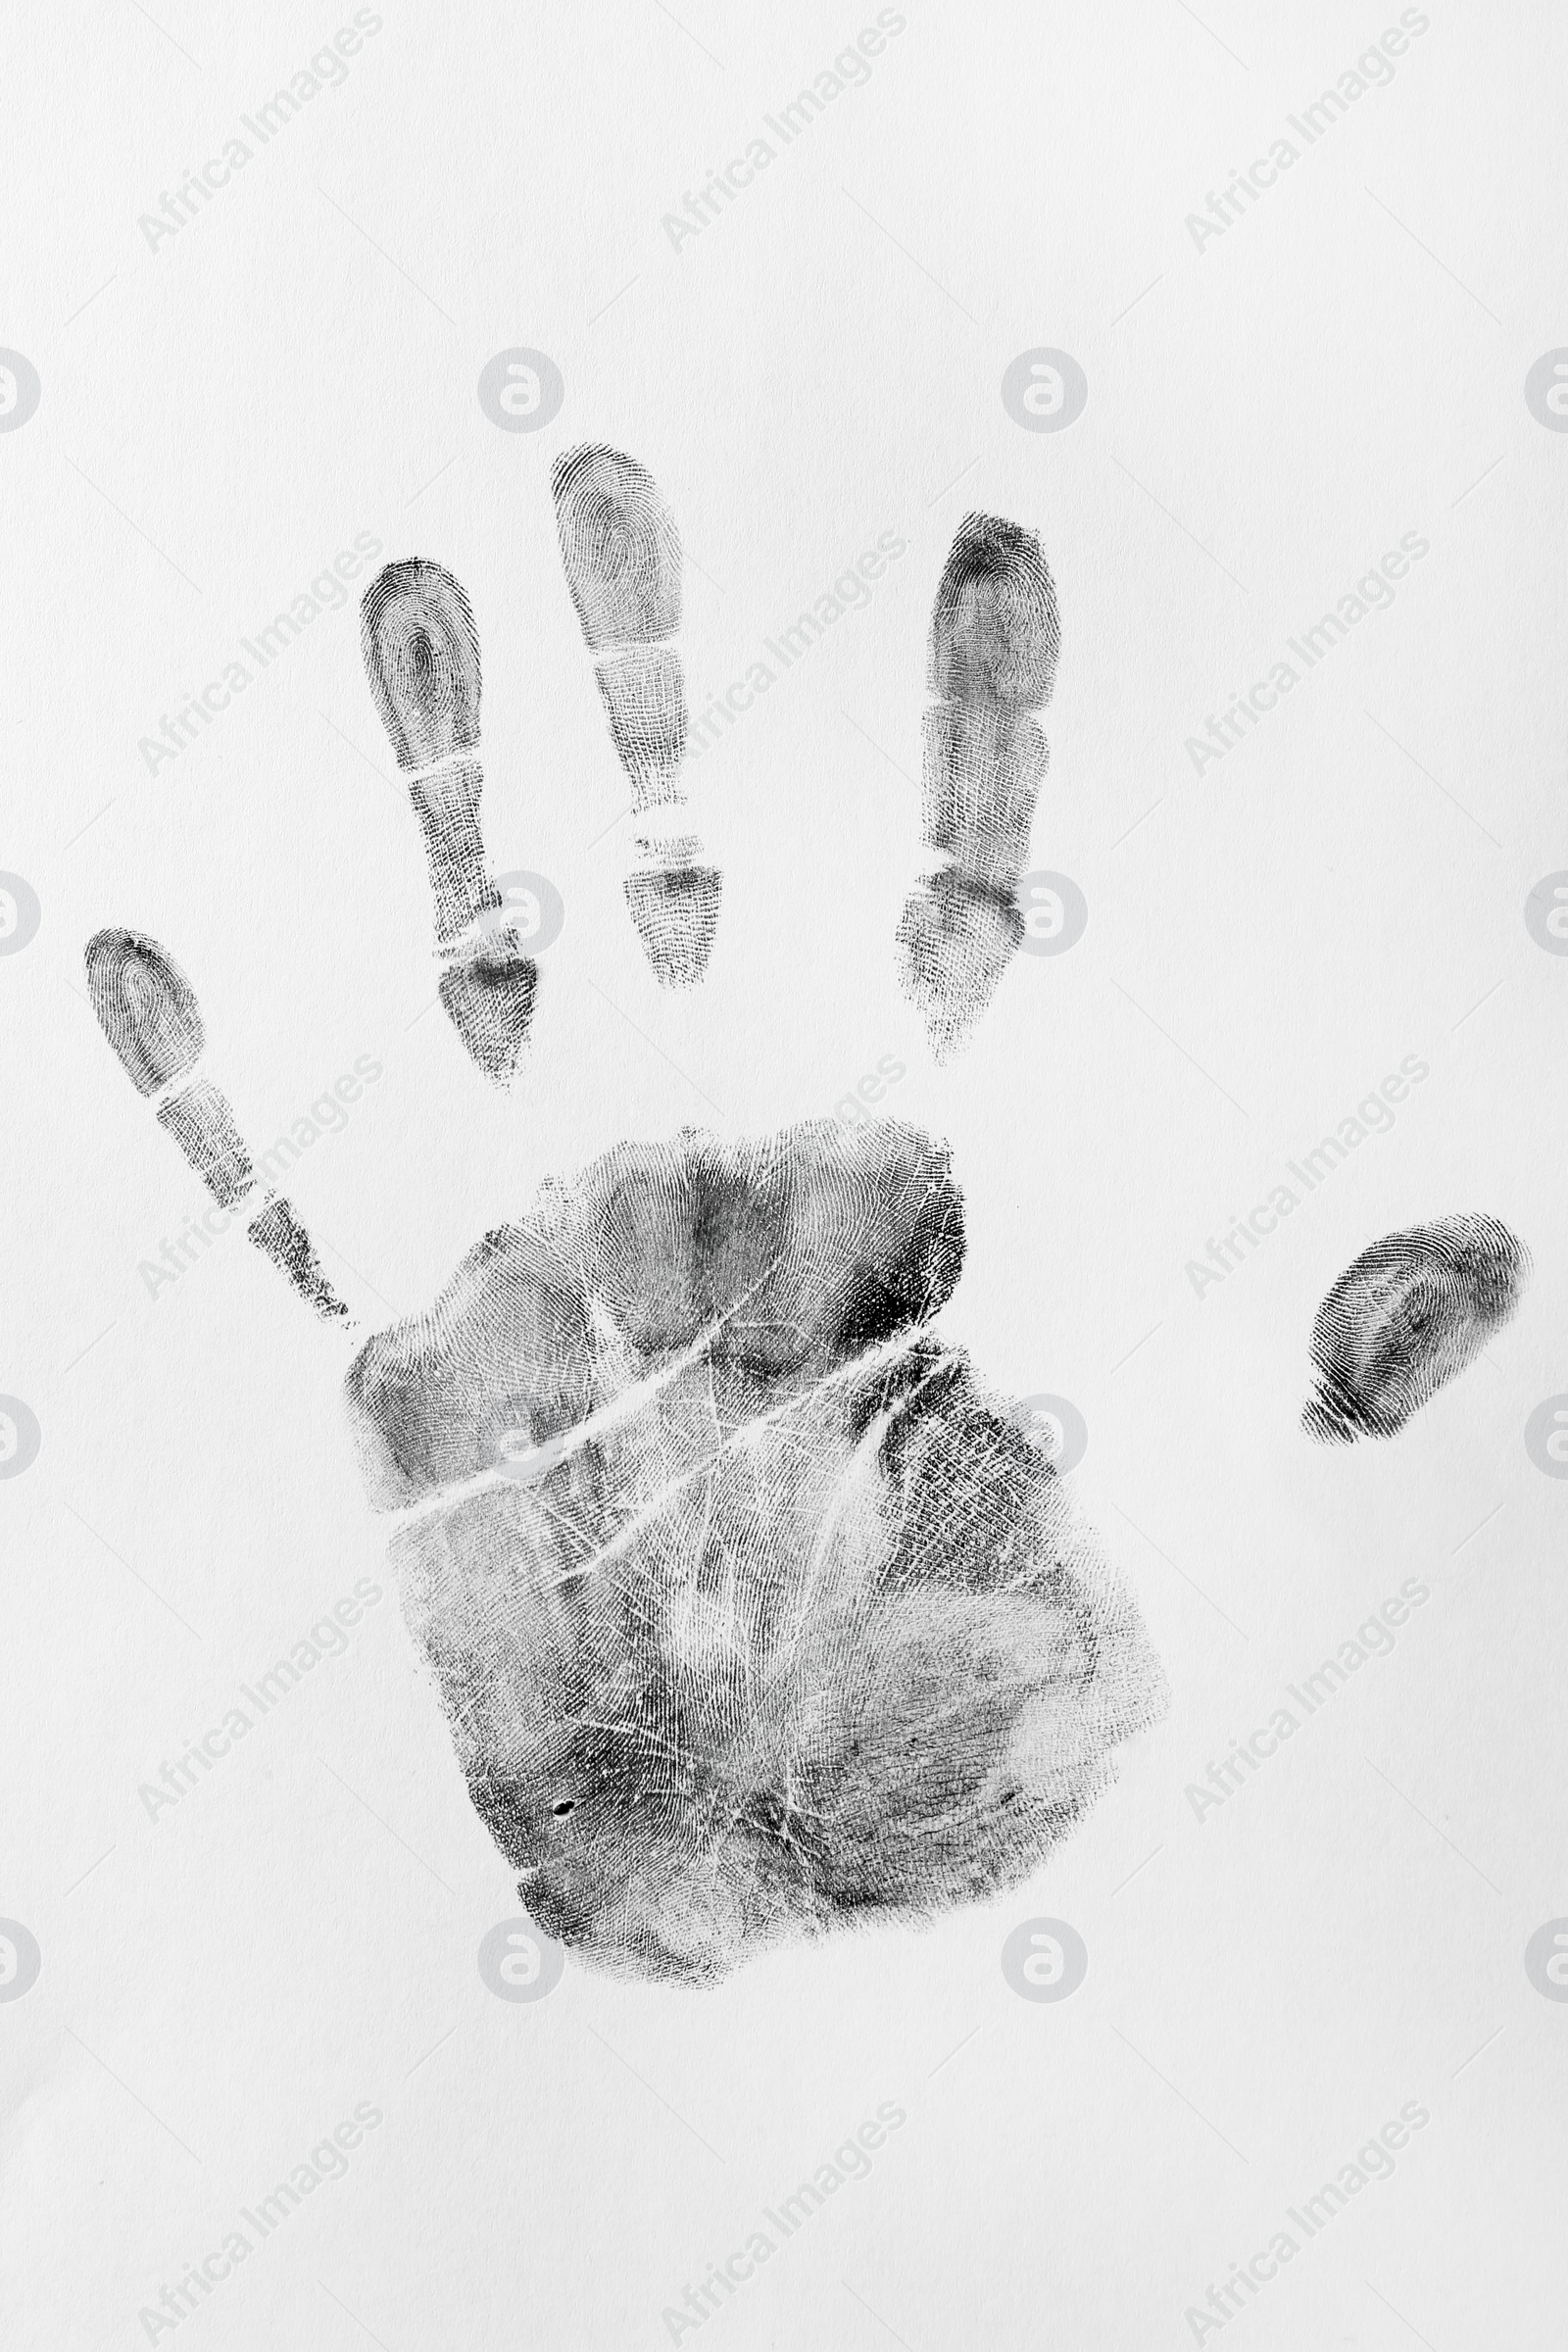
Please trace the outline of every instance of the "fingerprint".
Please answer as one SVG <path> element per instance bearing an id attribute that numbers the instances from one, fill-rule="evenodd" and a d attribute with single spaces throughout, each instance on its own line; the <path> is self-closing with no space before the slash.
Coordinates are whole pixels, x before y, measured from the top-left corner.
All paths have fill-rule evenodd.
<path id="1" fill-rule="evenodd" d="M 553 466 L 552 481 L 564 567 L 587 645 L 594 651 L 658 643 L 678 633 L 682 615 L 682 549 L 673 514 L 650 473 L 636 460 L 602 445 L 585 444 L 562 454 Z"/>
<path id="2" fill-rule="evenodd" d="M 1348 1443 L 1364 1436 L 1386 1438 L 1396 1434 L 1441 1387 L 1466 1369 L 1516 1309 L 1531 1269 L 1528 1251 L 1504 1224 L 1492 1216 L 1458 1214 L 1384 1237 L 1369 1247 L 1335 1282 L 1318 1310 L 1310 1347 L 1317 1385 L 1303 1411 L 1303 1427 L 1322 1443 Z"/>
<path id="3" fill-rule="evenodd" d="M 682 549 L 673 514 L 654 479 L 637 461 L 602 445 L 583 445 L 561 456 L 551 475 L 562 558 L 616 752 L 630 788 L 638 868 L 624 879 L 625 894 L 635 928 L 656 978 L 665 987 L 693 986 L 705 972 L 715 936 L 722 877 L 684 826 L 687 715 L 681 656 L 670 640 L 680 631 L 682 613 Z"/>
<path id="4" fill-rule="evenodd" d="M 368 681 L 400 767 L 414 771 L 479 746 L 481 672 L 478 637 L 466 593 L 452 575 L 435 563 L 415 559 L 388 564 L 368 587 L 362 601 L 362 639 Z"/>
<path id="5" fill-rule="evenodd" d="M 916 1924 L 1026 1879 L 1112 1779 L 1114 1747 L 1163 1711 L 1164 1682 L 1137 1613 L 1048 1457 L 957 1348 L 931 1329 L 963 1265 L 963 1209 L 946 1150 L 910 1126 L 817 1121 L 734 1146 L 696 1132 L 612 1151 L 472 1250 L 434 1307 L 368 1340 L 348 1375 L 348 1410 L 372 1502 L 400 1515 L 391 1543 L 412 1632 L 432 1673 L 469 1789 L 537 1924 L 592 1964 L 624 1976 L 710 1984 L 769 1944 L 885 1919 Z"/>
<path id="6" fill-rule="evenodd" d="M 1054 582 L 1037 538 L 1014 521 L 971 513 L 959 526 L 937 591 L 928 643 L 928 687 L 938 699 L 925 712 L 922 783 L 922 842 L 941 860 L 910 889 L 897 931 L 901 986 L 922 1014 L 935 1057 L 947 1061 L 966 1042 L 1025 932 L 1016 887 L 1028 858 L 1034 808 L 1049 758 L 1045 737 L 1032 713 L 1050 702 L 1060 634 Z"/>
<path id="7" fill-rule="evenodd" d="M 198 1079 L 191 1086 L 156 1104 L 155 1116 L 221 1206 L 234 1207 L 252 1188 L 255 1171 L 226 1098 L 210 1080 Z"/>
<path id="8" fill-rule="evenodd" d="M 150 1097 L 194 1068 L 205 1048 L 205 1033 L 197 998 L 173 958 L 151 937 L 121 928 L 101 930 L 89 941 L 83 956 L 89 997 L 102 1032 L 139 1092 Z"/>
<path id="9" fill-rule="evenodd" d="M 388 564 L 368 586 L 362 602 L 362 644 L 367 675 L 399 766 L 405 773 L 423 843 L 432 897 L 439 999 L 476 1067 L 502 1086 L 513 1078 L 527 1039 L 539 975 L 517 929 L 501 918 L 502 899 L 487 866 L 479 816 L 484 775 L 479 758 L 481 670 L 478 637 L 467 597 L 459 582 L 438 564 L 414 559 Z"/>
<path id="10" fill-rule="evenodd" d="M 83 954 L 89 994 L 100 1028 L 140 1094 L 152 1099 L 156 1119 L 221 1207 L 232 1212 L 258 1189 L 253 1165 L 226 1094 L 196 1068 L 206 1048 L 205 1028 L 195 990 L 172 956 L 153 938 L 122 928 L 106 928 L 91 938 Z M 348 1310 L 324 1275 L 308 1237 L 287 1200 L 264 1187 L 260 1207 L 246 1228 L 249 1240 L 278 1266 L 297 1293 L 325 1320 L 348 1323 Z"/>

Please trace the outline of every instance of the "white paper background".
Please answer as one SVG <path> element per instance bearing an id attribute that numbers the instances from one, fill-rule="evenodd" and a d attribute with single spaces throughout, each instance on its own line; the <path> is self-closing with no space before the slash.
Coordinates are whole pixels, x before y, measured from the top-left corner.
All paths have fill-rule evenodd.
<path id="1" fill-rule="evenodd" d="M 1450 6 L 1250 212 L 1199 252 L 1184 221 L 1398 18 L 1338 3 L 1285 21 L 1250 0 L 1086 11 L 908 0 L 884 55 L 713 223 L 673 251 L 661 220 L 853 40 L 874 8 L 436 6 L 390 0 L 348 71 L 156 252 L 137 221 L 353 14 L 111 0 L 19 18 L 8 67 L 6 343 L 39 370 L 39 412 L 0 443 L 7 867 L 38 893 L 40 934 L 0 967 L 9 1143 L 1 1385 L 38 1415 L 39 1458 L 1 1489 L 6 1830 L 0 1907 L 39 1939 L 39 1982 L 5 2005 L 4 2298 L 18 2347 L 145 2343 L 139 2315 L 363 2100 L 384 2123 L 173 2334 L 220 2346 L 657 2345 L 680 2297 L 887 2100 L 907 2124 L 688 2344 L 1190 2344 L 1188 2311 L 1412 2099 L 1432 2122 L 1226 2328 L 1278 2348 L 1544 2341 L 1563 2303 L 1563 2008 L 1526 1979 L 1527 1936 L 1565 1911 L 1564 1484 L 1526 1457 L 1525 1418 L 1568 1383 L 1561 1191 L 1567 966 L 1531 940 L 1523 903 L 1568 857 L 1562 752 L 1564 443 L 1525 407 L 1526 370 L 1563 341 L 1562 24 L 1546 5 Z M 381 1559 L 335 1400 L 344 1356 L 233 1233 L 151 1297 L 140 1273 L 205 1198 L 112 1062 L 83 997 L 81 942 L 111 920 L 165 938 L 198 985 L 218 1074 L 260 1147 L 368 1054 L 384 1071 L 289 1187 L 357 1310 L 411 1309 L 553 1169 L 694 1119 L 748 1133 L 829 1107 L 885 1054 L 908 1067 L 885 1106 L 952 1137 L 969 1209 L 968 1268 L 944 1324 L 1006 1389 L 1070 1396 L 1091 1431 L 1076 1488 L 1137 1588 L 1175 1695 L 1084 1831 L 1017 1896 L 940 1925 L 778 1954 L 705 1996 L 567 1978 L 536 2006 L 496 2001 L 475 1971 L 478 1938 L 517 1903 L 466 1795 L 391 1598 L 181 1803 L 149 1822 L 136 1790 Z M 965 1058 L 937 1074 L 894 981 L 890 936 L 915 860 L 924 629 L 945 549 L 969 505 L 1038 528 L 1058 580 L 1064 641 L 1034 856 L 1086 892 L 1089 932 L 1060 959 L 1018 957 Z M 523 1079 L 490 1095 L 433 1011 L 423 858 L 361 673 L 354 588 L 156 776 L 137 744 L 361 533 L 448 564 L 467 585 L 484 638 L 488 840 L 496 865 L 545 872 L 565 900 Z M 623 798 L 554 548 L 549 462 L 584 436 L 634 450 L 670 495 L 689 549 L 685 654 L 697 703 L 889 530 L 908 552 L 693 772 L 727 896 L 707 988 L 660 995 L 621 905 Z M 1307 1335 L 1323 1289 L 1372 1235 L 1454 1207 L 1506 1216 L 1537 1260 L 1521 1316 L 1396 1445 L 1322 1454 L 1298 1432 Z M 1431 552 L 1239 748 L 1196 777 L 1185 741 L 1408 532 Z M 1184 1267 L 1409 1054 L 1431 1075 L 1239 1272 L 1196 1299 Z M 1184 1790 L 1412 1576 L 1432 1598 L 1239 1794 L 1199 1821 Z M 1060 2005 L 1017 1999 L 998 1965 L 1007 1930 L 1044 1913 L 1079 1929 L 1091 1973 Z M 498 432 L 474 395 L 483 363 L 517 344 L 557 359 L 566 402 L 537 436 Z M 1042 344 L 1079 359 L 1090 401 L 1069 430 L 1024 433 L 1000 401 L 1006 363 Z"/>

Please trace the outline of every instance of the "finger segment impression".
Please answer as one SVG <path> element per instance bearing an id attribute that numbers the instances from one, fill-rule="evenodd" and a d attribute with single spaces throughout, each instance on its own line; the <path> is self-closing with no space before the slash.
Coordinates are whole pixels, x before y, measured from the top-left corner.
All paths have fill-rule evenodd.
<path id="1" fill-rule="evenodd" d="M 693 835 L 683 830 L 686 794 L 681 773 L 688 736 L 682 659 L 673 643 L 682 618 L 682 549 L 673 514 L 654 479 L 637 461 L 601 445 L 582 445 L 558 460 L 552 479 L 564 574 L 590 653 L 615 750 L 631 788 L 638 864 L 623 884 L 632 919 L 655 975 L 665 987 L 691 987 L 705 974 L 716 928 L 722 878 Z"/>
<path id="2" fill-rule="evenodd" d="M 362 606 L 362 643 L 368 678 L 400 767 L 406 776 L 424 846 L 433 901 L 440 999 L 472 1060 L 498 1085 L 511 1082 L 528 1035 L 539 975 L 517 929 L 503 918 L 501 895 L 488 871 L 479 818 L 484 773 L 479 760 L 481 670 L 478 637 L 467 597 L 459 582 L 439 564 L 417 558 L 388 564 L 367 589 Z"/>
<path id="3" fill-rule="evenodd" d="M 965 1044 L 1025 932 L 1016 888 L 1028 857 L 1033 813 L 1049 757 L 1046 740 L 1033 714 L 1051 700 L 1060 643 L 1054 584 L 1036 536 L 1010 520 L 971 512 L 961 522 L 938 587 L 928 641 L 928 684 L 937 699 L 925 715 L 922 783 L 922 842 L 938 860 L 908 893 L 897 933 L 901 986 L 921 1012 L 936 1058 L 947 1061 Z"/>
<path id="4" fill-rule="evenodd" d="M 88 943 L 84 959 L 89 994 L 101 1030 L 140 1093 L 153 1101 L 155 1117 L 222 1208 L 234 1211 L 258 1190 L 254 1167 L 225 1094 L 197 1070 L 207 1041 L 200 1006 L 188 980 L 170 953 L 150 936 L 122 928 L 105 928 Z M 309 1237 L 288 1201 L 268 1188 L 246 1229 L 249 1240 L 279 1268 L 292 1287 L 323 1319 L 350 1325 L 349 1311 L 324 1274 Z"/>

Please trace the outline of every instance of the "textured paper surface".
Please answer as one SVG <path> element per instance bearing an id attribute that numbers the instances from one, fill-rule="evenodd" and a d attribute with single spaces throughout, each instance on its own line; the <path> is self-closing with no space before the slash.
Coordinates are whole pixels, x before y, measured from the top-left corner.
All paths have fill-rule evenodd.
<path id="1" fill-rule="evenodd" d="M 1568 1271 L 1561 1243 L 1568 848 L 1563 793 L 1562 29 L 1545 7 L 1322 9 L 1293 24 L 1256 6 L 749 11 L 720 5 L 223 11 L 168 1 L 34 13 L 11 40 L 0 428 L 6 718 L 0 1024 L 9 1122 L 0 1389 L 17 1442 L 0 1479 L 4 2307 L 16 2346 L 905 2345 L 1459 2344 L 1545 2338 L 1561 2306 L 1565 1560 Z M 80 951 L 105 923 L 166 940 L 200 992 L 210 1054 L 255 1152 L 273 1149 L 332 1282 L 368 1325 L 427 1303 L 471 1243 L 603 1149 L 697 1123 L 742 1137 L 861 1101 L 952 1143 L 969 1253 L 942 1326 L 1010 1396 L 1055 1399 L 1086 1439 L 1070 1482 L 1137 1596 L 1173 1695 L 1087 1821 L 1024 1888 L 940 1922 L 779 1949 L 704 1993 L 564 1971 L 543 1998 L 498 1998 L 494 1944 L 518 1895 L 470 1804 L 361 1490 L 338 1400 L 347 1352 L 209 1203 L 96 1032 Z M 1031 855 L 1077 936 L 1014 957 L 963 1054 L 939 1069 L 896 978 L 894 933 L 916 872 L 927 622 L 948 548 L 970 508 L 1037 531 L 1056 581 L 1062 639 Z M 436 1003 L 420 841 L 361 666 L 357 599 L 379 563 L 418 555 L 450 567 L 469 594 L 484 650 L 485 823 L 493 867 L 548 885 L 532 1043 L 510 1094 L 486 1087 Z M 559 562 L 549 468 L 584 439 L 633 452 L 669 498 L 687 552 L 682 648 L 692 717 L 691 820 L 726 880 L 706 985 L 662 992 L 627 918 L 628 799 Z M 1503 1218 L 1535 1259 L 1520 1313 L 1394 1441 L 1321 1449 L 1299 1428 L 1317 1302 L 1369 1240 L 1457 1210 Z M 1015 1937 L 1063 1956 L 1062 1997 L 1023 1997 Z M 332 1623 L 268 1707 L 240 1695 Z M 255 1719 L 207 1764 L 177 1764 L 239 1706 Z"/>

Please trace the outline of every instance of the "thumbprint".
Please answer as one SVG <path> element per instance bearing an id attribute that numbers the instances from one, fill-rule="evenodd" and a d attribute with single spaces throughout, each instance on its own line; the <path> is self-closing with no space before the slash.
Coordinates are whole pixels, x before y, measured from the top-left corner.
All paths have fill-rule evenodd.
<path id="1" fill-rule="evenodd" d="M 484 776 L 479 757 L 481 682 L 479 643 L 468 600 L 460 583 L 440 565 L 421 558 L 388 564 L 367 589 L 362 605 L 362 645 L 368 677 L 392 748 L 407 780 L 424 846 L 434 907 L 439 999 L 474 1063 L 500 1085 L 512 1079 L 527 1037 L 537 984 L 537 966 L 523 952 L 520 933 L 503 919 L 501 895 L 487 869 L 478 814 Z"/>
<path id="2" fill-rule="evenodd" d="M 898 929 L 901 985 L 922 1014 L 935 1057 L 946 1061 L 965 1044 L 1024 934 L 1016 887 L 1028 857 L 1034 808 L 1049 758 L 1045 736 L 1032 713 L 1051 700 L 1060 643 L 1054 585 L 1037 538 L 1014 521 L 971 513 L 959 526 L 937 591 L 930 628 L 927 684 L 938 699 L 925 714 L 922 782 L 922 842 L 940 860 L 909 892 Z"/>
<path id="3" fill-rule="evenodd" d="M 1392 1437 L 1447 1382 L 1465 1370 L 1517 1308 L 1530 1269 L 1529 1252 L 1503 1223 L 1490 1216 L 1458 1214 L 1384 1237 L 1369 1247 L 1336 1281 L 1317 1311 L 1311 1348 L 1318 1384 L 1303 1412 L 1303 1427 L 1321 1443 L 1349 1443 L 1363 1436 Z"/>
<path id="4" fill-rule="evenodd" d="M 639 866 L 624 879 L 627 902 L 642 947 L 657 979 L 667 988 L 693 986 L 705 974 L 717 924 L 722 877 L 684 827 L 685 791 L 680 774 L 688 737 L 682 658 L 674 643 L 682 621 L 682 548 L 674 516 L 652 475 L 636 460 L 602 445 L 582 445 L 558 458 L 551 476 L 562 559 L 618 758 L 630 785 Z"/>
<path id="5" fill-rule="evenodd" d="M 877 1918 L 917 1923 L 1026 1879 L 1112 1778 L 1114 1747 L 1164 1711 L 1165 1683 L 1137 1612 L 1044 1449 L 931 1323 L 958 1282 L 964 1248 L 962 1206 L 945 1150 L 910 1126 L 815 1122 L 733 1146 L 688 1128 L 667 1144 L 617 1146 L 472 1250 L 434 1307 L 369 1339 L 347 1375 L 348 1409 L 371 1503 L 398 1516 L 391 1543 L 412 1633 L 433 1675 L 470 1793 L 537 1923 L 590 1964 L 626 1977 L 710 1984 L 768 1945 Z"/>

